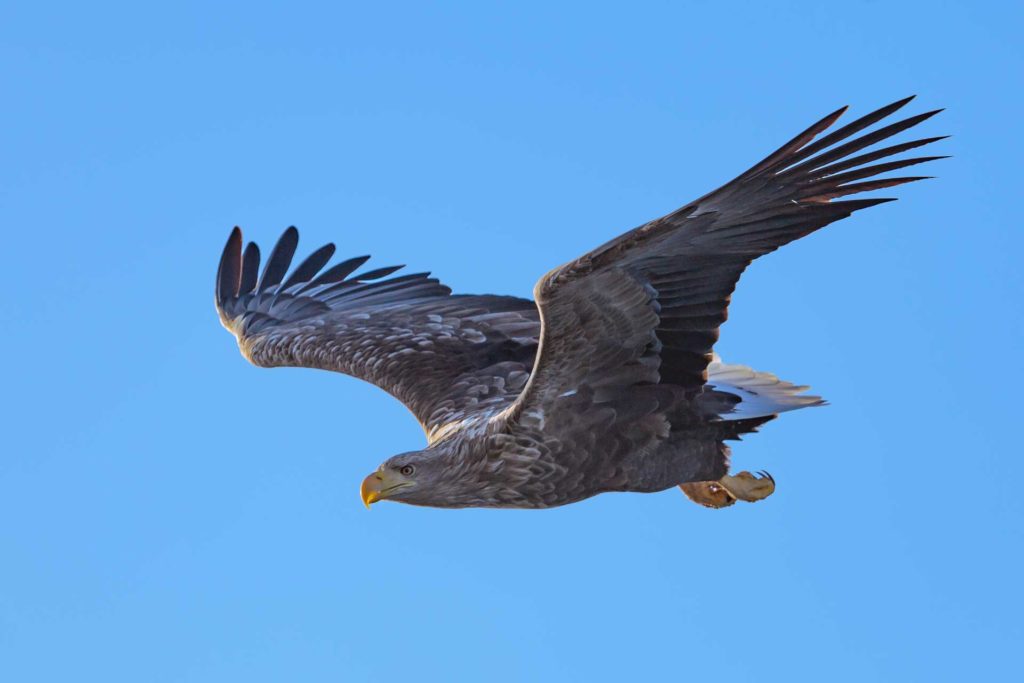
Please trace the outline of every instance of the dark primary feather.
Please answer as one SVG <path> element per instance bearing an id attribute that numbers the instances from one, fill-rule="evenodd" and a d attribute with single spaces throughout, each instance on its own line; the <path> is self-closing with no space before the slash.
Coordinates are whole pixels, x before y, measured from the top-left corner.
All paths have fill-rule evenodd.
<path id="1" fill-rule="evenodd" d="M 303 289 L 309 289 L 323 285 L 330 284 L 342 281 L 369 260 L 370 256 L 355 257 L 339 263 L 326 270 L 318 276 L 310 281 Z"/>
<path id="2" fill-rule="evenodd" d="M 238 295 L 250 294 L 255 288 L 257 283 L 257 276 L 260 260 L 260 252 L 258 246 L 254 243 L 249 243 L 244 252 L 242 263 L 241 283 L 239 288 Z M 238 239 L 241 240 L 241 233 L 240 229 L 236 228 L 238 232 Z"/>
<path id="3" fill-rule="evenodd" d="M 298 230 L 293 226 L 286 230 L 278 241 L 267 260 L 265 267 L 257 286 L 258 292 L 266 292 L 279 284 L 287 272 L 298 243 Z"/>
<path id="4" fill-rule="evenodd" d="M 218 267 L 215 291 L 215 301 L 219 310 L 221 303 L 235 297 L 238 293 L 242 269 L 241 252 L 242 234 L 239 228 L 235 227 L 230 234 Z"/>
<path id="5" fill-rule="evenodd" d="M 335 245 L 330 243 L 321 247 L 308 256 L 299 266 L 295 268 L 291 274 L 281 287 L 282 291 L 287 290 L 294 285 L 300 283 L 308 283 L 329 262 L 335 251 Z"/>

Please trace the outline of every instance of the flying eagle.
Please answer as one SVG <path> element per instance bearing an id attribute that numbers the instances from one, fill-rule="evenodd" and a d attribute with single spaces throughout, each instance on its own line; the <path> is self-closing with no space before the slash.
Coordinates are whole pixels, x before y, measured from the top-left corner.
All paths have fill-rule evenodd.
<path id="1" fill-rule="evenodd" d="M 427 447 L 390 457 L 362 482 L 361 495 L 366 505 L 382 499 L 435 507 L 545 508 L 567 504 L 609 491 L 658 492 L 677 485 L 692 499 L 710 508 L 763 499 L 774 491 L 774 479 L 763 473 L 729 475 L 729 440 L 736 440 L 785 411 L 822 404 L 821 399 L 770 374 L 722 363 L 712 351 L 740 274 L 754 259 L 864 208 L 893 200 L 886 198 L 836 199 L 922 179 L 875 176 L 942 157 L 889 158 L 943 138 L 926 138 L 861 152 L 939 113 L 924 113 L 859 134 L 909 103 L 907 97 L 819 137 L 839 119 L 845 107 L 823 118 L 733 181 L 671 213 L 628 232 L 541 277 L 533 289 L 536 301 L 497 295 L 457 295 L 427 272 L 392 277 L 398 266 L 356 273 L 369 257 L 354 257 L 325 269 L 336 249 L 331 243 L 318 249 L 288 274 L 299 236 L 294 226 L 284 232 L 259 275 L 260 253 L 255 243 L 245 245 L 238 227 L 231 232 L 219 264 L 214 297 L 222 325 L 235 335 L 242 354 L 257 367 L 294 366 L 332 370 L 370 381 L 406 404 L 426 431 Z"/>

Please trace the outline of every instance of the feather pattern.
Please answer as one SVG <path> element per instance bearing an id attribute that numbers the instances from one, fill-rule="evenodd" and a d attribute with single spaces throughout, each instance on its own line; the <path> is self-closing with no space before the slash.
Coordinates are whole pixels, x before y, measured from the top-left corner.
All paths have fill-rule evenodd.
<path id="1" fill-rule="evenodd" d="M 476 411 L 505 407 L 515 397 L 523 382 L 510 381 L 510 375 L 526 376 L 535 351 L 539 328 L 533 302 L 502 296 L 451 296 L 450 289 L 425 272 L 389 278 L 400 266 L 378 268 L 352 275 L 369 257 L 352 258 L 323 270 L 336 249 L 330 243 L 316 250 L 286 277 L 298 244 L 298 230 L 289 227 L 275 246 L 258 282 L 259 250 L 252 242 L 242 251 L 242 232 L 236 227 L 228 238 L 217 274 L 216 302 L 222 323 L 236 336 L 243 354 L 256 365 L 313 367 L 346 373 L 373 383 L 396 396 L 412 410 L 432 440 Z M 470 384 L 475 392 L 458 393 Z"/>

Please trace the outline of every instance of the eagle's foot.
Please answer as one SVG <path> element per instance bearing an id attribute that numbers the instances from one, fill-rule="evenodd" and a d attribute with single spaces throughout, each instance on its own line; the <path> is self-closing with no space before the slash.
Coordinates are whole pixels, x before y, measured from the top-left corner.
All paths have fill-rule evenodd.
<path id="1" fill-rule="evenodd" d="M 763 471 L 753 474 L 747 471 L 743 471 L 735 475 L 728 475 L 724 477 L 717 483 L 723 488 L 735 499 L 750 502 L 760 501 L 771 495 L 775 489 L 775 483 L 771 475 Z"/>

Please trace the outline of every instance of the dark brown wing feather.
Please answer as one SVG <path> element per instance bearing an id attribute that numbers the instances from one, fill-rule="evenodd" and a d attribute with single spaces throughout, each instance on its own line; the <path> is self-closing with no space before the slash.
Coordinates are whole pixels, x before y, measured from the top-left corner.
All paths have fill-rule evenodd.
<path id="1" fill-rule="evenodd" d="M 625 402 L 654 385 L 672 388 L 692 397 L 700 392 L 707 378 L 707 367 L 733 291 L 742 271 L 754 259 L 866 207 L 893 200 L 882 198 L 831 201 L 839 197 L 911 182 L 921 177 L 880 178 L 853 183 L 882 173 L 942 157 L 921 157 L 865 166 L 870 163 L 942 138 L 930 138 L 904 143 L 854 157 L 848 156 L 925 120 L 938 112 L 921 114 L 854 138 L 850 138 L 904 106 L 910 97 L 873 112 L 814 141 L 837 120 L 845 108 L 825 117 L 730 183 L 672 213 L 628 232 L 542 278 L 534 289 L 543 322 L 541 346 L 529 385 L 505 415 L 513 426 L 527 414 L 550 424 L 567 394 L 592 386 L 597 406 L 603 399 Z"/>
<path id="2" fill-rule="evenodd" d="M 289 227 L 278 241 L 258 279 L 259 249 L 251 242 L 243 251 L 241 230 L 234 228 L 225 247 L 216 278 L 215 302 L 222 324 L 235 335 L 243 354 L 256 365 L 310 367 L 342 372 L 371 382 L 397 397 L 416 415 L 432 441 L 444 437 L 468 418 L 485 411 L 497 412 L 513 401 L 526 382 L 536 349 L 539 325 L 535 304 L 527 300 L 498 296 L 453 296 L 450 289 L 425 272 L 389 278 L 399 267 L 380 268 L 353 275 L 369 258 L 359 256 L 323 270 L 336 249 L 331 243 L 315 251 L 287 275 L 298 244 L 298 230 Z"/>

